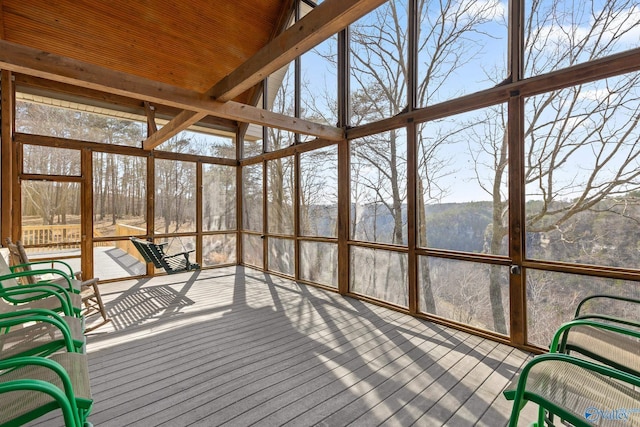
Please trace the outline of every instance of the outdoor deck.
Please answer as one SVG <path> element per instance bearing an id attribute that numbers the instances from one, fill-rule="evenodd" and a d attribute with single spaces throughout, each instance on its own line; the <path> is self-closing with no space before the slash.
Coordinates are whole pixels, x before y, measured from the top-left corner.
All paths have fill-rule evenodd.
<path id="1" fill-rule="evenodd" d="M 510 347 L 325 291 L 241 267 L 212 270 L 104 285 L 102 293 L 113 321 L 88 335 L 92 392 L 96 403 L 89 419 L 96 426 L 179 426 L 194 425 L 273 426 L 280 425 L 303 426 L 385 425 L 394 426 L 506 426 L 511 406 L 500 393 L 530 355 Z M 56 425 L 50 417 L 36 425 Z M 524 408 L 531 415 L 533 406 Z M 521 423 L 534 420 L 532 415 Z"/>

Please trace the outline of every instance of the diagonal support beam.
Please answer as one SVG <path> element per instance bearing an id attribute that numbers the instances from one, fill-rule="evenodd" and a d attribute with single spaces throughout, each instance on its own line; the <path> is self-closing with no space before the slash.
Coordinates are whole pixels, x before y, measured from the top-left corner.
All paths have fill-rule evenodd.
<path id="1" fill-rule="evenodd" d="M 288 64 L 296 58 L 366 14 L 387 1 L 385 0 L 326 0 L 297 22 L 275 38 L 244 63 L 216 84 L 208 93 L 215 99 L 221 101 L 229 101 L 258 83 L 272 73 Z"/>
<path id="2" fill-rule="evenodd" d="M 145 111 L 147 119 L 147 124 L 148 134 L 150 135 L 156 132 L 157 132 L 157 126 L 155 120 L 155 107 L 152 106 L 149 102 L 145 101 L 144 104 Z"/>
<path id="3" fill-rule="evenodd" d="M 190 126 L 205 118 L 208 114 L 183 110 L 159 130 L 149 136 L 143 143 L 143 149 L 147 150 L 151 150 L 169 139 L 180 132 L 187 129 Z"/>
<path id="4" fill-rule="evenodd" d="M 244 104 L 233 102 L 221 103 L 194 91 L 184 89 L 121 72 L 9 42 L 0 39 L 0 68 L 18 73 L 34 76 L 58 82 L 128 97 L 149 102 L 237 121 L 267 126 L 335 141 L 344 140 L 344 131 L 341 129 L 275 113 Z"/>

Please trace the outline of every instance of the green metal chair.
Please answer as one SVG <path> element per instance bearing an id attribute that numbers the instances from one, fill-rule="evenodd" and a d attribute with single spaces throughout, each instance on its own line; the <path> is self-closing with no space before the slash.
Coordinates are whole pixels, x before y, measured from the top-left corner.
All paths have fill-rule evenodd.
<path id="1" fill-rule="evenodd" d="M 48 265 L 61 270 L 71 279 L 72 291 L 75 293 L 80 293 L 83 307 L 82 314 L 86 316 L 99 312 L 103 319 L 101 323 L 93 326 L 86 331 L 92 330 L 111 321 L 104 305 L 98 285 L 98 278 L 92 278 L 85 281 L 82 276 L 82 271 L 73 271 L 70 265 L 63 261 L 58 260 L 36 261 L 30 261 L 24 247 L 20 241 L 13 242 L 7 237 L 5 244 L 9 251 L 11 262 L 11 269 L 13 272 L 20 271 L 42 271 L 41 265 Z M 65 283 L 65 278 L 59 275 L 44 274 L 40 275 L 34 275 L 25 277 L 28 283 L 35 284 L 50 281 L 64 287 Z"/>
<path id="2" fill-rule="evenodd" d="M 61 350 L 69 352 L 84 352 L 86 340 L 84 336 L 84 320 L 75 317 L 61 316 L 51 311 L 40 309 L 28 309 L 9 313 L 0 313 L 0 353 L 0 360 L 23 356 L 47 356 Z"/>
<path id="3" fill-rule="evenodd" d="M 80 317 L 82 300 L 80 294 L 70 293 L 61 285 L 48 282 L 32 284 L 21 284 L 17 281 L 22 277 L 26 277 L 38 273 L 33 271 L 12 272 L 5 260 L 4 251 L 9 251 L 5 248 L 0 248 L 0 301 L 0 312 L 5 311 L 12 311 L 27 308 L 42 308 L 64 313 L 66 315 Z M 46 270 L 55 272 L 55 274 L 61 274 L 67 279 L 69 278 L 58 270 Z M 7 304 L 14 305 L 13 309 L 6 307 Z"/>
<path id="4" fill-rule="evenodd" d="M 165 253 L 164 248 L 168 243 L 157 244 L 131 236 L 130 240 L 148 264 L 153 263 L 156 268 L 165 270 L 168 274 L 172 274 L 200 269 L 199 264 L 190 262 L 189 256 L 194 250 L 177 253 L 169 255 Z"/>
<path id="5" fill-rule="evenodd" d="M 550 346 L 549 354 L 535 357 L 527 364 L 520 374 L 503 392 L 506 398 L 514 401 L 509 426 L 516 426 L 520 411 L 527 401 L 537 403 L 539 408 L 536 426 L 554 425 L 555 416 L 576 426 L 619 425 L 620 421 L 631 421 L 623 425 L 640 426 L 640 391 L 633 388 L 640 386 L 640 330 L 613 323 L 603 323 L 597 320 L 577 319 L 562 325 L 555 333 Z"/>
<path id="6" fill-rule="evenodd" d="M 61 409 L 66 427 L 81 427 L 89 424 L 87 418 L 91 411 L 93 404 L 90 388 L 87 355 L 78 353 L 56 353 L 47 358 L 41 357 L 19 357 L 0 361 L 0 421 L 0 426 L 13 426 L 22 425 L 38 418 L 52 411 Z"/>
<path id="7" fill-rule="evenodd" d="M 574 319 L 595 319 L 622 324 L 635 327 L 640 327 L 640 299 L 628 297 L 606 294 L 595 294 L 587 297 L 580 301 L 576 308 Z M 622 308 L 626 308 L 628 312 L 636 316 L 622 316 L 620 312 Z"/>
<path id="8" fill-rule="evenodd" d="M 527 363 L 518 377 L 507 388 L 504 392 L 505 397 L 513 402 L 509 426 L 516 427 L 518 423 L 520 410 L 529 401 L 540 405 L 540 414 L 536 426 L 541 427 L 545 424 L 544 411 L 553 414 L 577 427 L 610 426 L 640 426 L 640 392 L 636 390 L 640 385 L 640 377 L 635 376 L 608 366 L 560 353 L 550 353 L 534 357 Z"/>
<path id="9" fill-rule="evenodd" d="M 640 329 L 630 325 L 615 323 L 602 323 L 601 321 L 582 318 L 565 323 L 558 329 L 550 346 L 550 352 L 556 352 L 581 356 L 629 373 L 636 376 L 640 376 Z"/>
<path id="10" fill-rule="evenodd" d="M 80 280 L 74 279 L 75 275 L 70 265 L 62 261 L 38 261 L 32 262 L 23 260 L 22 253 L 26 258 L 26 252 L 8 238 L 5 241 L 6 249 L 1 249 L 3 254 L 3 259 L 12 273 L 31 271 L 34 273 L 22 277 L 22 282 L 28 284 L 36 284 L 44 282 L 52 282 L 61 286 L 67 291 L 73 293 L 80 293 L 82 284 Z M 40 268 L 46 264 L 50 268 Z M 57 273 L 50 273 L 52 269 Z M 7 270 L 2 266 L 3 272 Z"/>

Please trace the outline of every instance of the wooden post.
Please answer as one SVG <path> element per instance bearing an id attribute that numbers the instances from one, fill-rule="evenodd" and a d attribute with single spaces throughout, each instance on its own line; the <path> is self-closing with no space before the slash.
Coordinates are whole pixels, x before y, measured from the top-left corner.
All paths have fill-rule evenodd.
<path id="1" fill-rule="evenodd" d="M 203 199 L 202 193 L 203 189 L 203 163 L 199 160 L 196 164 L 196 219 L 196 261 L 200 266 L 204 266 L 203 261 L 203 242 L 202 244 L 203 236 L 203 207 L 202 209 Z"/>
<path id="2" fill-rule="evenodd" d="M 525 270 L 521 267 L 525 257 L 525 205 L 524 182 L 524 150 L 523 143 L 524 137 L 523 133 L 524 125 L 524 99 L 515 91 L 509 101 L 508 125 L 509 153 L 509 252 L 512 264 L 511 269 L 509 290 L 510 312 L 510 340 L 513 345 L 521 346 L 526 344 L 527 330 L 526 301 L 526 287 Z"/>
<path id="3" fill-rule="evenodd" d="M 407 211 L 408 279 L 408 306 L 410 313 L 415 314 L 419 311 L 418 257 L 416 252 L 417 242 L 417 162 L 417 125 L 411 120 L 407 127 Z M 416 2 L 412 0 L 409 4 L 409 29 L 408 33 L 409 41 L 409 73 L 407 85 L 408 97 L 408 110 L 413 111 L 417 106 L 417 77 L 418 25 L 418 17 L 416 13 Z"/>
<path id="4" fill-rule="evenodd" d="M 261 161 L 262 167 L 262 175 L 263 179 L 262 186 L 262 195 L 263 193 L 262 202 L 263 215 L 262 222 L 262 233 L 263 263 L 262 267 L 264 271 L 268 271 L 269 267 L 269 254 L 268 245 L 269 241 L 268 232 L 268 192 L 268 161 L 266 160 Z M 264 142 L 266 145 L 266 132 L 263 132 L 264 137 Z"/>
<path id="5" fill-rule="evenodd" d="M 155 159 L 151 151 L 147 159 L 147 204 L 146 208 L 147 216 L 147 236 L 153 236 L 155 229 Z M 147 275 L 154 275 L 155 273 L 153 264 L 147 263 Z"/>
<path id="6" fill-rule="evenodd" d="M 512 265 L 510 273 L 509 292 L 510 343 L 517 346 L 524 346 L 527 340 L 526 273 L 522 266 L 525 256 L 525 219 L 524 148 L 524 97 L 519 91 L 511 91 L 508 103 L 508 137 L 509 167 L 509 254 Z M 513 0 L 510 4 L 509 17 L 509 77 L 511 83 L 518 83 L 523 77 L 523 44 L 524 34 L 522 2 Z"/>
<path id="7" fill-rule="evenodd" d="M 239 165 L 239 160 L 242 158 L 244 139 L 245 128 L 243 132 L 239 127 L 236 132 L 236 157 L 238 161 L 235 168 L 236 174 L 236 235 L 236 264 L 239 265 L 244 263 L 243 255 L 243 242 L 242 242 L 244 235 L 241 231 L 244 227 L 243 220 L 243 196 L 242 177 L 243 167 Z"/>
<path id="8" fill-rule="evenodd" d="M 294 210 L 294 225 L 293 229 L 294 235 L 294 277 L 296 280 L 300 279 L 300 270 L 301 272 L 300 264 L 301 260 L 300 251 L 300 237 L 301 233 L 300 218 L 300 187 L 301 183 L 300 162 L 300 153 L 296 152 L 293 157 L 294 167 L 294 198 L 295 200 L 293 204 Z"/>
<path id="9" fill-rule="evenodd" d="M 13 225 L 13 199 L 14 161 L 13 139 L 14 91 L 11 72 L 2 69 L 0 76 L 1 92 L 0 110 L 1 136 L 0 158 L 1 162 L 0 166 L 1 172 L 1 200 L 0 227 L 2 244 L 8 238 L 15 239 L 12 235 Z"/>
<path id="10" fill-rule="evenodd" d="M 81 210 L 81 269 L 83 272 L 83 278 L 89 279 L 94 277 L 93 230 L 93 180 L 92 151 L 84 147 L 81 152 L 82 181 L 80 182 L 81 198 L 80 204 Z"/>
<path id="11" fill-rule="evenodd" d="M 350 265 L 349 247 L 348 242 L 349 238 L 350 198 L 350 163 L 349 142 L 345 139 L 338 144 L 338 214 L 337 218 L 338 228 L 337 232 L 338 242 L 338 290 L 340 294 L 347 294 L 349 290 Z M 349 66 L 348 43 L 349 34 L 347 28 L 338 34 L 338 127 L 346 128 L 349 118 Z"/>

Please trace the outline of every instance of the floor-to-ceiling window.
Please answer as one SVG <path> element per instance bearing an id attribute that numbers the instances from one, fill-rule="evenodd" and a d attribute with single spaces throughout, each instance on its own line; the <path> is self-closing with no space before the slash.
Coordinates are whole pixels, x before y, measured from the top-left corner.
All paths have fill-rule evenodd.
<path id="1" fill-rule="evenodd" d="M 116 118 L 106 111 L 90 114 L 75 104 L 19 95 L 16 107 L 16 144 L 22 151 L 20 222 L 24 239 L 30 223 L 57 225 L 68 227 L 59 245 L 84 247 L 76 230 L 90 229 L 93 253 L 76 255 L 90 260 L 98 276 L 97 253 L 112 254 L 129 275 L 144 274 L 144 265 L 115 250 L 130 234 L 170 242 L 169 251 L 195 250 L 192 256 L 205 267 L 239 263 L 351 294 L 413 314 L 456 325 L 520 345 L 545 346 L 557 325 L 570 317 L 573 304 L 587 293 L 606 292 L 637 296 L 640 292 L 636 224 L 640 218 L 639 109 L 639 67 L 625 63 L 625 55 L 639 55 L 640 1 L 589 1 L 578 4 L 563 0 L 523 1 L 519 2 L 391 0 L 266 78 L 254 98 L 262 109 L 330 125 L 344 124 L 345 140 L 335 143 L 269 127 L 242 124 L 236 129 L 212 132 L 200 123 L 149 152 L 140 147 L 147 134 L 144 119 Z M 312 9 L 303 5 L 290 23 Z M 104 278 L 114 279 L 128 276 L 104 272 Z M 31 251 L 50 244 L 29 243 Z"/>
<path id="2" fill-rule="evenodd" d="M 19 176 L 21 203 L 13 209 L 21 219 L 16 239 L 20 239 L 34 258 L 63 258 L 87 276 L 99 277 L 102 282 L 147 274 L 147 264 L 127 239 L 131 235 L 167 243 L 167 253 L 191 251 L 190 260 L 206 267 L 236 264 L 237 260 L 236 183 L 236 155 L 235 136 L 232 131 L 211 131 L 201 125 L 172 137 L 152 153 L 141 148 L 147 132 L 144 116 L 122 111 L 115 105 L 95 108 L 76 101 L 69 102 L 57 97 L 55 91 L 45 95 L 32 93 L 27 86 L 17 92 L 16 115 L 16 141 L 20 151 Z"/>
<path id="3" fill-rule="evenodd" d="M 302 116 L 337 124 L 341 108 L 347 117 L 348 175 L 338 176 L 338 160 L 319 174 L 311 172 L 310 152 L 295 148 L 308 137 L 288 135 L 286 144 L 267 143 L 263 192 L 267 228 L 282 218 L 282 207 L 296 222 L 298 245 L 282 251 L 301 265 L 286 270 L 269 260 L 264 268 L 303 280 L 339 288 L 337 281 L 348 280 L 347 292 L 422 315 L 508 338 L 515 344 L 546 346 L 550 332 L 570 316 L 571 304 L 589 292 L 605 291 L 638 296 L 640 274 L 633 223 L 637 220 L 637 70 L 626 73 L 616 71 L 615 55 L 638 48 L 639 2 L 593 1 L 580 4 L 558 0 L 512 4 L 497 1 L 437 3 L 419 0 L 389 1 L 349 26 L 342 44 L 331 40 L 305 54 L 338 68 L 318 68 L 325 77 L 314 75 L 311 89 L 304 71 L 291 66 L 280 72 L 281 90 L 301 92 Z M 311 187 L 309 176 L 324 180 L 330 167 L 338 188 L 347 188 L 346 235 L 328 234 L 313 242 L 304 239 L 314 227 L 328 231 L 322 213 L 337 212 L 340 200 L 327 198 L 325 190 Z M 279 191 L 287 188 L 276 160 L 298 164 L 293 179 L 298 205 L 291 210 Z M 331 242 L 348 241 L 348 258 L 336 260 L 346 264 L 346 277 L 322 267 L 336 255 Z M 299 115 L 295 95 L 280 105 Z M 582 76 L 566 69 L 595 61 Z M 336 100 L 324 96 L 330 87 L 345 88 Z M 324 151 L 338 147 L 315 141 Z M 267 257 L 274 246 L 262 244 Z M 327 203 L 312 204 L 313 195 Z M 333 114 L 321 114 L 334 104 Z"/>

